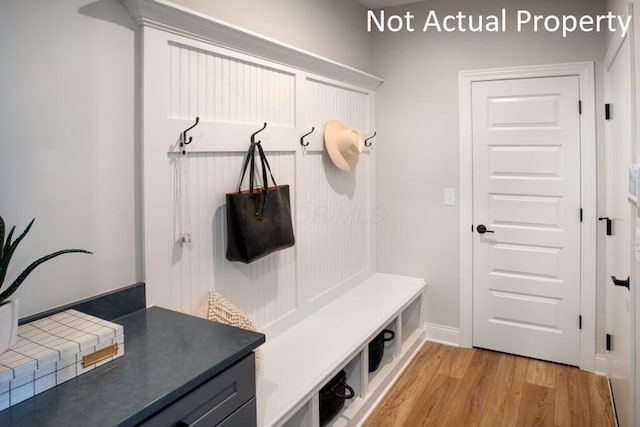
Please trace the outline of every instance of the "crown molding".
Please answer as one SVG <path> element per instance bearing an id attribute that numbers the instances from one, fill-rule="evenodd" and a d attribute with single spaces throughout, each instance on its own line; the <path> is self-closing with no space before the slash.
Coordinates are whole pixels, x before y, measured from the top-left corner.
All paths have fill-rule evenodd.
<path id="1" fill-rule="evenodd" d="M 382 85 L 383 79 L 374 75 L 359 70 L 318 55 L 294 47 L 245 29 L 214 18 L 165 0 L 121 0 L 138 25 L 155 28 L 220 46 L 329 78 L 373 90 Z"/>

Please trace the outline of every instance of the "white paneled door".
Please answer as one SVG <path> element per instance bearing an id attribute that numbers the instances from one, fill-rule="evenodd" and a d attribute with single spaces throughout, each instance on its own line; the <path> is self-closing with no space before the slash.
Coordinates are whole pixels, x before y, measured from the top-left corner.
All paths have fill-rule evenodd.
<path id="1" fill-rule="evenodd" d="M 473 188 L 473 346 L 573 365 L 579 365 L 580 266 L 581 222 L 580 203 L 580 149 L 579 76 L 564 76 L 472 82 Z"/>

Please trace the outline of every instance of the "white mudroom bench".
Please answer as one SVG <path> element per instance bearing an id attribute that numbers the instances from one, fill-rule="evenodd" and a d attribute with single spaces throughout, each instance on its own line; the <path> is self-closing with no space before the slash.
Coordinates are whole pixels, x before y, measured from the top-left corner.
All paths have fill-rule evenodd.
<path id="1" fill-rule="evenodd" d="M 258 425 L 264 427 L 278 426 L 319 427 L 319 389 L 343 368 L 346 372 L 348 384 L 354 389 L 355 398 L 345 401 L 345 408 L 327 425 L 336 426 L 358 426 L 415 354 L 424 340 L 424 331 L 421 308 L 426 282 L 422 279 L 378 273 L 368 278 L 274 337 L 260 347 L 260 365 L 257 380 Z M 395 331 L 395 339 L 385 344 L 384 358 L 375 372 L 368 373 L 368 343 L 385 328 Z"/>

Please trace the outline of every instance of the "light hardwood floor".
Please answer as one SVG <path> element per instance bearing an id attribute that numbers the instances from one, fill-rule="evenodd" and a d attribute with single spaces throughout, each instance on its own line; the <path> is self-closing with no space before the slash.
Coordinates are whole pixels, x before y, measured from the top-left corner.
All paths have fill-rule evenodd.
<path id="1" fill-rule="evenodd" d="M 480 349 L 464 349 L 427 342 L 364 424 L 364 427 L 421 426 L 492 426 L 615 426 L 609 394 L 606 378 L 581 371 L 577 368 Z"/>

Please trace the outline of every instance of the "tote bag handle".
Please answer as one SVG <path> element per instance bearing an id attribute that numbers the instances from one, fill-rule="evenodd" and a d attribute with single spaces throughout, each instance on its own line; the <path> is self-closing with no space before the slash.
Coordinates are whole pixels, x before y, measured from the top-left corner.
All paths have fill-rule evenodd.
<path id="1" fill-rule="evenodd" d="M 237 192 L 241 192 L 241 187 L 248 167 L 250 167 L 250 174 L 249 193 L 253 193 L 255 178 L 255 155 L 256 147 L 258 150 L 262 171 L 262 187 L 265 192 L 268 187 L 268 180 L 266 172 L 268 171 L 274 186 L 277 187 L 277 184 L 274 178 L 269 164 L 260 142 L 252 143 L 251 144 L 248 150 L 243 163 L 241 176 L 238 183 Z"/>

